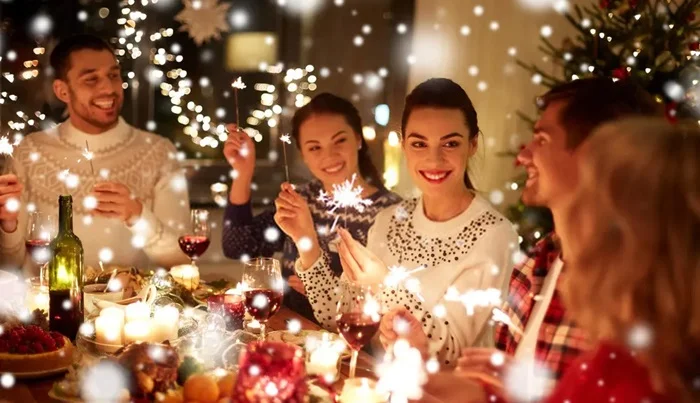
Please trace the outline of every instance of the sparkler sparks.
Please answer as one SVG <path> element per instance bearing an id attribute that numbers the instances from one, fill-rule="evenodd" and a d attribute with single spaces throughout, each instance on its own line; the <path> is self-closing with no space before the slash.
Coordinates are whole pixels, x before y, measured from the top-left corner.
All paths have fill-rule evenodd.
<path id="1" fill-rule="evenodd" d="M 89 145 L 87 139 L 86 141 L 86 145 L 85 149 L 82 154 L 85 159 L 89 161 L 90 165 L 91 173 L 93 177 L 95 176 L 95 172 L 93 163 L 92 161 L 94 157 L 94 153 L 89 150 Z"/>
<path id="2" fill-rule="evenodd" d="M 231 85 L 234 89 L 245 89 L 246 87 L 246 86 L 242 81 L 242 77 L 238 77 Z"/>
<path id="3" fill-rule="evenodd" d="M 460 295 L 454 287 L 450 287 L 447 291 L 444 298 L 447 301 L 459 301 L 464 305 L 467 311 L 467 315 L 472 316 L 474 313 L 475 307 L 484 307 L 497 305 L 501 305 L 501 290 L 493 288 L 470 290 Z"/>
<path id="4" fill-rule="evenodd" d="M 3 135 L 0 139 L 0 154 L 5 155 L 12 157 L 14 149 L 14 145 L 10 142 L 8 137 Z"/>
<path id="5" fill-rule="evenodd" d="M 424 270 L 428 268 L 426 267 L 428 266 L 422 265 L 414 269 L 410 270 L 402 266 L 392 266 L 388 268 L 389 273 L 385 276 L 384 285 L 388 287 L 398 287 L 402 285 L 416 296 L 422 301 L 424 301 L 424 299 L 420 293 L 420 281 L 411 275 Z"/>
<path id="6" fill-rule="evenodd" d="M 364 189 L 360 186 L 354 187 L 354 183 L 356 179 L 356 174 L 353 174 L 350 180 L 347 180 L 340 185 L 334 184 L 332 193 L 330 195 L 323 190 L 320 193 L 317 199 L 330 207 L 329 213 L 334 214 L 338 208 L 352 208 L 361 213 L 366 209 L 364 208 L 372 204 L 372 200 L 363 199 L 361 195 Z M 332 232 L 335 228 L 339 218 L 337 215 L 330 231 Z"/>
<path id="7" fill-rule="evenodd" d="M 382 393 L 391 393 L 392 402 L 406 402 L 410 399 L 417 400 L 423 396 L 422 386 L 427 382 L 427 375 L 425 366 L 420 351 L 414 348 L 404 339 L 399 339 L 386 354 L 382 363 L 377 366 L 376 371 L 379 377 L 377 385 L 377 390 Z"/>

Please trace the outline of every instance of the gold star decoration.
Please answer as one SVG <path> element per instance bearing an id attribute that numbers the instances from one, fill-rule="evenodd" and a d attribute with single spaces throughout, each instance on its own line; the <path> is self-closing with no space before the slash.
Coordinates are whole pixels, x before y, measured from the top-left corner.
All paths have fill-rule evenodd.
<path id="1" fill-rule="evenodd" d="M 194 41 L 199 46 L 213 38 L 219 40 L 221 32 L 226 32 L 230 29 L 226 19 L 230 3 L 219 4 L 218 0 L 183 0 L 184 9 L 176 15 L 175 19 L 182 24 L 179 31 L 187 31 L 189 35 Z"/>

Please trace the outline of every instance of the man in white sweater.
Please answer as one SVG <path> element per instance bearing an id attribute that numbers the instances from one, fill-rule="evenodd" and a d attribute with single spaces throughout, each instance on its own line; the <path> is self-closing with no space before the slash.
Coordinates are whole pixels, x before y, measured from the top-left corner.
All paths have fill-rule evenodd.
<path id="1" fill-rule="evenodd" d="M 186 180 L 176 160 L 176 149 L 168 139 L 133 128 L 119 116 L 123 101 L 123 90 L 119 64 L 110 46 L 99 38 L 89 35 L 77 35 L 60 42 L 51 54 L 51 64 L 55 72 L 54 93 L 67 107 L 69 119 L 51 130 L 29 134 L 15 150 L 12 162 L 14 174 L 0 176 L 0 252 L 5 264 L 22 265 L 25 255 L 25 231 L 29 212 L 34 210 L 57 216 L 57 196 L 65 194 L 73 195 L 74 231 L 83 243 L 86 265 L 97 267 L 100 261 L 124 266 L 151 267 L 167 267 L 189 261 L 178 247 L 178 237 L 189 223 L 189 200 Z M 17 211 L 8 208 L 7 201 L 21 194 L 21 208 Z"/>

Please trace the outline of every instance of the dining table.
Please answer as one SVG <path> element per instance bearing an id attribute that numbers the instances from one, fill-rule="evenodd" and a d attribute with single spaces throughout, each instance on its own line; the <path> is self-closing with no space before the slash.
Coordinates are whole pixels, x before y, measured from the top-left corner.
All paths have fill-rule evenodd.
<path id="1" fill-rule="evenodd" d="M 13 387 L 8 389 L 0 388 L 0 403 L 8 402 L 17 403 L 29 403 L 58 402 L 58 400 L 52 399 L 48 394 L 55 382 L 61 380 L 65 374 L 39 379 L 17 379 Z M 271 330 L 287 330 L 287 324 L 289 320 L 296 319 L 300 322 L 302 330 L 321 330 L 320 326 L 291 310 L 286 307 L 282 307 L 279 312 L 269 319 L 267 326 Z M 363 377 L 375 378 L 373 371 L 374 365 L 374 358 L 362 350 L 359 355 L 356 376 Z M 342 385 L 342 380 L 346 378 L 349 370 L 349 365 L 346 359 L 341 363 L 340 380 L 333 386 L 339 389 Z"/>

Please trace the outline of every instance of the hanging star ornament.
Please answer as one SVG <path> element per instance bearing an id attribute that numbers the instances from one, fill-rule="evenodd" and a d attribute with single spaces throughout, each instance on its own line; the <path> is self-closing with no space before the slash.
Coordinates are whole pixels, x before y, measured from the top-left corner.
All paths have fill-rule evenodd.
<path id="1" fill-rule="evenodd" d="M 183 0 L 184 9 L 176 15 L 175 19 L 182 24 L 179 31 L 187 31 L 189 35 L 194 41 L 199 46 L 212 39 L 220 39 L 220 33 L 229 31 L 229 26 L 226 20 L 230 3 L 219 4 L 219 0 Z"/>

